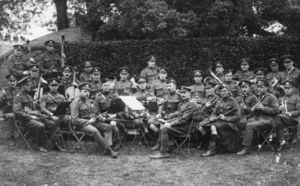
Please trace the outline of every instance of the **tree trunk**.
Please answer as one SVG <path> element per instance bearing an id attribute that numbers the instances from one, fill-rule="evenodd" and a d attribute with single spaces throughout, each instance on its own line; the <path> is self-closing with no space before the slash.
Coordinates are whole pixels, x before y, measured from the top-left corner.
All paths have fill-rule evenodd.
<path id="1" fill-rule="evenodd" d="M 67 14 L 67 0 L 54 0 L 55 6 L 56 6 L 57 16 L 57 26 L 58 30 L 61 30 L 69 27 L 69 24 Z"/>

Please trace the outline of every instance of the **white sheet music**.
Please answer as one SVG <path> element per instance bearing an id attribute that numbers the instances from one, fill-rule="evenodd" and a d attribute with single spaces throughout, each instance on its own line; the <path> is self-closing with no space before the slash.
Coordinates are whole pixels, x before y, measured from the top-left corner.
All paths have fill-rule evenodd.
<path id="1" fill-rule="evenodd" d="M 120 99 L 132 110 L 138 111 L 141 110 L 145 110 L 145 108 L 142 104 L 142 103 L 137 100 L 135 96 L 119 96 Z"/>

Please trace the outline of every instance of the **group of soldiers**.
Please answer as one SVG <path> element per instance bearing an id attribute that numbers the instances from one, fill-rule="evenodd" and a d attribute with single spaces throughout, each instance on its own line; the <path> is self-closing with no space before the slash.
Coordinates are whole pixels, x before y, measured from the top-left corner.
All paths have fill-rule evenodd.
<path id="1" fill-rule="evenodd" d="M 122 121 L 127 120 L 133 122 L 149 135 L 155 136 L 156 143 L 151 150 L 160 152 L 150 157 L 156 159 L 169 157 L 175 140 L 179 137 L 188 133 L 192 124 L 196 129 L 202 146 L 208 150 L 201 156 L 211 156 L 216 154 L 217 147 L 221 146 L 223 150 L 243 155 L 247 154 L 255 136 L 255 132 L 275 127 L 281 147 L 285 145 L 284 127 L 297 126 L 300 113 L 300 100 L 297 82 L 300 72 L 294 65 L 293 57 L 289 55 L 283 56 L 279 59 L 273 58 L 268 61 L 269 69 L 259 68 L 250 72 L 250 59 L 246 58 L 240 60 L 240 69 L 235 73 L 231 70 L 225 69 L 221 61 L 215 63 L 214 70 L 207 76 L 200 70 L 193 70 L 193 85 L 177 88 L 176 78 L 168 77 L 168 68 L 156 66 L 156 56 L 149 56 L 147 67 L 142 70 L 139 76 L 130 78 L 130 69 L 126 67 L 120 68 L 118 72 L 119 77 L 107 77 L 104 81 L 101 77 L 101 70 L 90 61 L 83 62 L 82 71 L 79 75 L 73 67 L 62 63 L 66 55 L 57 52 L 54 48 L 55 42 L 51 40 L 45 42 L 46 52 L 36 59 L 30 57 L 23 46 L 16 44 L 14 53 L 7 60 L 9 73 L 6 77 L 10 86 L 1 90 L 0 98 L 3 116 L 9 123 L 12 141 L 14 142 L 14 127 L 16 123 L 34 131 L 33 143 L 38 151 L 48 152 L 44 145 L 45 138 L 43 134 L 46 129 L 51 131 L 64 126 L 69 122 L 74 129 L 89 133 L 100 146 L 104 149 L 104 153 L 116 158 L 123 139 L 126 126 Z M 135 111 L 120 101 L 119 96 L 133 96 L 146 108 L 142 111 Z M 64 150 L 59 144 L 59 139 L 54 139 L 53 146 L 60 150 Z M 66 112 L 57 112 L 58 107 L 66 102 Z M 297 136 L 297 130 L 291 141 L 296 144 Z M 279 71 L 280 61 L 284 66 L 284 71 Z M 242 143 L 243 147 L 240 151 L 241 135 L 244 131 Z"/>

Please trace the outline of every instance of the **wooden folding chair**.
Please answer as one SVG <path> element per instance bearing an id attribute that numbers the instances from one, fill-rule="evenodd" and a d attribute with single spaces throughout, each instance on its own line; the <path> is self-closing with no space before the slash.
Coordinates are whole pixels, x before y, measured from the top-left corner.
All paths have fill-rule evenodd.
<path id="1" fill-rule="evenodd" d="M 14 120 L 13 124 L 14 122 L 14 126 L 17 131 L 17 132 L 22 139 L 26 145 L 28 149 L 32 150 L 33 149 L 31 145 L 30 146 L 30 142 L 31 140 L 29 135 L 31 131 L 30 129 L 18 124 L 19 123 L 21 122 L 19 120 L 18 122 L 15 118 L 15 113 L 13 113 Z"/>
<path id="2" fill-rule="evenodd" d="M 84 146 L 83 143 L 83 139 L 86 137 L 87 133 L 83 131 L 79 131 L 73 128 L 71 123 L 71 119 L 69 116 L 68 120 L 67 125 L 66 127 L 61 127 L 60 130 L 61 134 L 67 136 L 67 147 L 68 151 L 73 152 L 77 151 L 77 149 L 80 149 L 86 153 L 88 153 L 88 152 Z M 70 136 L 72 136 L 75 140 L 75 144 L 70 147 L 69 142 L 70 144 Z M 66 144 L 64 138 L 63 137 L 63 142 L 64 146 Z"/>
<path id="3" fill-rule="evenodd" d="M 277 153 L 278 151 L 278 150 L 275 145 L 274 143 L 276 134 L 276 128 L 274 124 L 273 124 L 271 128 L 269 129 L 262 130 L 258 132 L 259 134 L 259 136 L 261 136 L 263 140 L 262 139 L 262 143 L 258 145 L 258 151 L 262 151 L 261 150 L 265 145 L 269 146 L 272 150 L 273 152 Z"/>
<path id="4" fill-rule="evenodd" d="M 179 153 L 182 149 L 185 144 L 188 144 L 188 153 L 190 153 L 191 141 L 192 136 L 193 132 L 193 129 L 195 129 L 195 123 L 196 123 L 193 119 L 190 125 L 187 133 L 179 136 L 177 137 L 180 141 L 179 143 L 175 140 L 176 149 L 174 149 L 173 154 L 175 155 Z"/>

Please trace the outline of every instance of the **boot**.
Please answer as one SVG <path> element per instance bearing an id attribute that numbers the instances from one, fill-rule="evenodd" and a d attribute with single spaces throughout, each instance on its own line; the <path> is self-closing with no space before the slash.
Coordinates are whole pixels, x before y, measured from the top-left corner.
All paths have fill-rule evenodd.
<path id="1" fill-rule="evenodd" d="M 203 157 L 214 156 L 216 152 L 215 151 L 216 147 L 217 135 L 212 135 L 211 134 L 209 143 L 209 147 L 208 151 L 202 154 Z"/>
<path id="2" fill-rule="evenodd" d="M 104 153 L 105 155 L 109 155 L 114 159 L 116 159 L 117 158 L 119 153 L 114 151 L 113 149 L 109 148 L 105 150 Z"/>
<path id="3" fill-rule="evenodd" d="M 237 155 L 241 155 L 239 156 L 244 155 L 245 155 L 249 153 L 249 147 L 247 147 L 245 146 L 241 151 L 237 152 Z"/>
<path id="4" fill-rule="evenodd" d="M 216 142 L 214 141 L 210 141 L 209 143 L 209 147 L 208 151 L 202 154 L 203 157 L 214 156 L 215 154 L 215 150 Z"/>
<path id="5" fill-rule="evenodd" d="M 151 150 L 154 151 L 160 150 L 160 146 L 159 143 L 156 143 L 155 146 L 152 147 Z"/>

